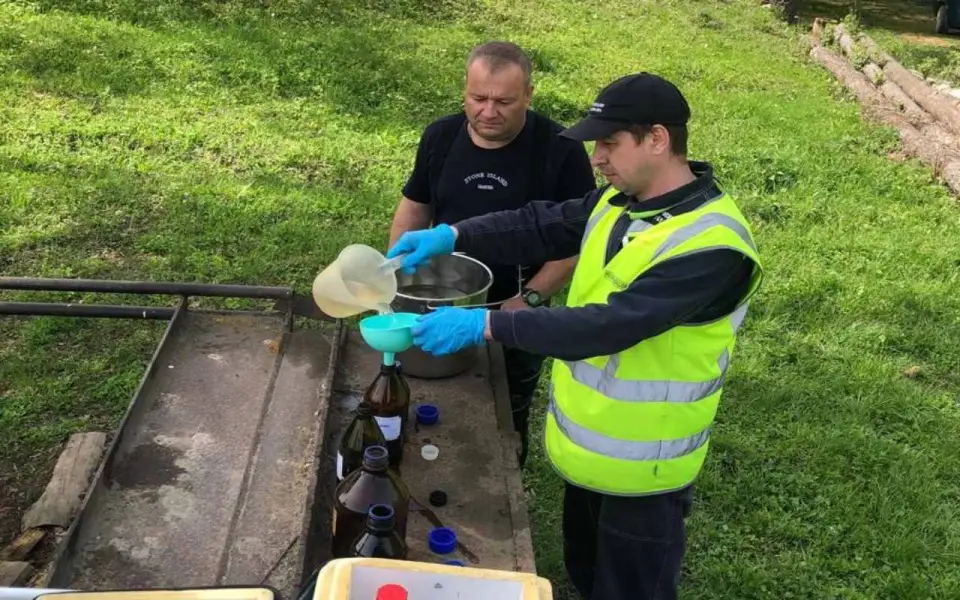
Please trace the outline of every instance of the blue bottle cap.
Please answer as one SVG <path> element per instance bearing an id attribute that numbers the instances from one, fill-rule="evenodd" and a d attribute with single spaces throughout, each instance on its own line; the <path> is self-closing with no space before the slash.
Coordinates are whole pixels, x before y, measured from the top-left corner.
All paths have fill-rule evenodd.
<path id="1" fill-rule="evenodd" d="M 384 446 L 377 445 L 368 447 L 364 450 L 363 459 L 363 466 L 374 471 L 381 471 L 386 469 L 389 465 L 389 457 L 387 448 Z"/>
<path id="2" fill-rule="evenodd" d="M 431 425 L 437 423 L 439 419 L 439 409 L 435 405 L 429 404 L 419 404 L 415 410 L 416 416 L 418 423 L 425 425 Z"/>
<path id="3" fill-rule="evenodd" d="M 432 529 L 428 536 L 428 545 L 431 551 L 438 554 L 448 554 L 454 551 L 456 547 L 456 534 L 452 529 L 444 527 Z"/>
<path id="4" fill-rule="evenodd" d="M 453 560 L 449 560 L 444 562 L 445 565 L 457 566 L 464 567 L 465 565 L 462 561 L 454 559 Z"/>

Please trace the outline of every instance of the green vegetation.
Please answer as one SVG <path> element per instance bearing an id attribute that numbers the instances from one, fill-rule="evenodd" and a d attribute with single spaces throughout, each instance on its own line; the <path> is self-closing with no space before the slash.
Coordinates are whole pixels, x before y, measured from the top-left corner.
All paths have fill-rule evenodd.
<path id="1" fill-rule="evenodd" d="M 956 401 L 960 374 L 960 298 L 957 294 L 960 220 L 955 202 L 921 165 L 890 161 L 897 135 L 862 124 L 858 109 L 826 72 L 809 63 L 796 34 L 753 0 L 517 0 L 272 1 L 68 0 L 27 3 L 0 0 L 0 270 L 5 274 L 294 285 L 305 292 L 317 271 L 350 242 L 384 246 L 391 213 L 412 160 L 420 130 L 430 119 L 458 108 L 463 58 L 472 44 L 492 38 L 511 38 L 532 51 L 537 62 L 535 107 L 566 123 L 576 118 L 603 84 L 626 72 L 649 69 L 674 79 L 692 100 L 692 157 L 713 161 L 726 189 L 737 196 L 754 226 L 769 275 L 744 328 L 691 523 L 684 597 L 702 599 L 834 598 L 956 598 L 960 593 L 960 412 Z M 43 486 L 55 446 L 72 431 L 116 424 L 159 334 L 159 326 L 125 322 L 6 319 L 0 327 L 0 539 Z M 559 531 L 561 484 L 537 454 L 527 474 L 540 571 L 564 588 Z"/>

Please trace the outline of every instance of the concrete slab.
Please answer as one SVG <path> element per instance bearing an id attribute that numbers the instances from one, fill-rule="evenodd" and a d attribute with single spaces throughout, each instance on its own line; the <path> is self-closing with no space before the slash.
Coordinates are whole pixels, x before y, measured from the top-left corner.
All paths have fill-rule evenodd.
<path id="1" fill-rule="evenodd" d="M 290 337 L 288 318 L 276 313 L 205 313 L 182 311 L 174 319 L 98 477 L 93 491 L 66 541 L 46 586 L 81 589 L 161 588 L 268 582 L 286 594 L 296 590 L 300 579 L 300 535 L 304 507 L 316 479 L 311 472 L 316 445 L 317 416 L 328 396 L 322 389 L 332 381 L 331 346 L 323 330 Z"/>
<path id="2" fill-rule="evenodd" d="M 226 570 L 218 582 L 225 585 L 267 583 L 278 590 L 293 591 L 298 587 L 299 570 L 296 566 L 304 510 L 309 488 L 320 405 L 327 400 L 323 392 L 331 347 L 324 331 L 314 330 L 288 334 L 284 343 L 283 358 L 263 421 L 259 430 L 260 436 L 237 519 L 228 544 Z"/>

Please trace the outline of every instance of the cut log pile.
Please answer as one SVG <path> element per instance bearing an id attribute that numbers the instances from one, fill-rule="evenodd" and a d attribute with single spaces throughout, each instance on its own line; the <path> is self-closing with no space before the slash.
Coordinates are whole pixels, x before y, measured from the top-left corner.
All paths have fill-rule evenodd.
<path id="1" fill-rule="evenodd" d="M 866 35 L 852 36 L 840 23 L 833 28 L 832 39 L 839 52 L 824 44 L 824 21 L 818 18 L 814 23 L 811 38 L 813 47 L 810 54 L 858 98 L 868 118 L 897 129 L 904 154 L 918 159 L 930 166 L 956 195 L 960 194 L 960 107 L 884 52 Z"/>

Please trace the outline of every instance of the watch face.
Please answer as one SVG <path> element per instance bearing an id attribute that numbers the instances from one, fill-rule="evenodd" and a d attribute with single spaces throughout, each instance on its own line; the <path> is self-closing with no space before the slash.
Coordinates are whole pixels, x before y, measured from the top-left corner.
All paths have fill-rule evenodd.
<path id="1" fill-rule="evenodd" d="M 542 299 L 539 293 L 535 291 L 531 290 L 524 295 L 524 299 L 527 304 L 535 307 L 540 305 L 542 303 Z"/>

